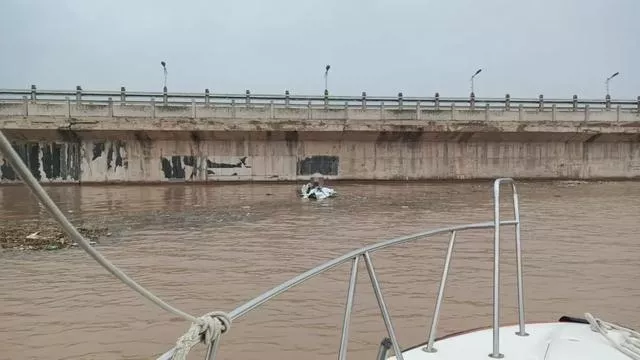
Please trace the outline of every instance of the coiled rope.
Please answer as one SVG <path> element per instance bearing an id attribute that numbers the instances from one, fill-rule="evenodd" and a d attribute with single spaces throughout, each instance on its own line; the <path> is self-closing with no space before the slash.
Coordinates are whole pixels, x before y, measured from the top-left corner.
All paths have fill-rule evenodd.
<path id="1" fill-rule="evenodd" d="M 595 317 L 589 313 L 585 313 L 585 318 L 589 323 L 592 330 L 599 333 L 608 340 L 609 343 L 615 348 L 629 357 L 634 360 L 640 360 L 640 333 L 631 329 L 612 323 L 607 322 Z M 612 335 L 611 331 L 616 331 L 623 341 L 616 341 Z"/>
<path id="2" fill-rule="evenodd" d="M 0 129 L 0 152 L 5 155 L 16 172 L 51 215 L 59 224 L 66 234 L 102 266 L 122 282 L 159 307 L 192 323 L 191 328 L 177 341 L 177 346 L 171 359 L 176 360 L 183 360 L 191 348 L 198 343 L 202 342 L 210 346 L 224 333 L 230 329 L 231 322 L 229 316 L 223 312 L 212 312 L 200 317 L 195 317 L 167 303 L 148 290 L 141 286 L 108 260 L 87 241 L 69 221 L 49 196 L 23 162 Z"/>
<path id="3" fill-rule="evenodd" d="M 200 322 L 192 324 L 188 331 L 181 337 L 177 340 L 171 359 L 174 360 L 186 360 L 188 353 L 192 347 L 201 342 L 210 345 L 229 329 L 231 324 L 231 320 L 227 314 L 223 312 L 218 312 L 214 311 L 199 318 Z"/>

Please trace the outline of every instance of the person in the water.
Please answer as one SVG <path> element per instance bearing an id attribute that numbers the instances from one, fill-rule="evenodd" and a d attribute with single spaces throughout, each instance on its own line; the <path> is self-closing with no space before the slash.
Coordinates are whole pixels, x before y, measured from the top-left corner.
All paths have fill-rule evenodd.
<path id="1" fill-rule="evenodd" d="M 315 176 L 313 177 L 312 177 L 310 182 L 309 182 L 303 187 L 305 195 L 306 195 L 310 198 L 315 199 L 315 195 L 313 192 L 316 190 L 321 190 L 323 185 L 323 181 L 322 177 L 319 177 Z"/>

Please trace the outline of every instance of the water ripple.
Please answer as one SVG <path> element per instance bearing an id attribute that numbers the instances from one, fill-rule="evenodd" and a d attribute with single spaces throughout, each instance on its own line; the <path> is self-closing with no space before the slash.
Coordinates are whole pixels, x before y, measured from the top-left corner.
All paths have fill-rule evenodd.
<path id="1" fill-rule="evenodd" d="M 188 312 L 199 314 L 216 309 L 229 310 L 301 272 L 348 251 L 374 242 L 435 227 L 490 220 L 493 212 L 488 184 L 389 184 L 337 185 L 340 196 L 325 202 L 304 202 L 297 198 L 295 185 L 172 185 L 164 186 L 52 187 L 47 190 L 73 221 L 101 221 L 115 232 L 113 237 L 98 247 L 112 261 L 146 287 Z M 637 217 L 640 212 L 640 183 L 630 182 L 590 183 L 571 186 L 564 182 L 521 183 L 524 260 L 528 321 L 554 320 L 564 314 L 579 315 L 587 311 L 630 326 L 640 327 L 635 298 L 640 297 L 640 283 L 636 279 L 640 264 Z M 189 325 L 149 304 L 98 266 L 79 249 L 61 252 L 0 252 L 3 269 L 0 273 L 1 359 L 148 359 L 168 349 Z M 234 323 L 233 331 L 226 336 L 220 354 L 221 359 L 261 359 L 334 358 L 339 339 L 350 264 L 345 264 L 294 289 Z M 373 253 L 373 261 L 403 347 L 424 341 L 433 308 L 448 238 L 443 235 Z M 459 233 L 438 334 L 491 324 L 492 233 L 488 230 Z M 361 262 L 351 328 L 350 359 L 373 359 L 385 331 L 365 268 Z M 0 187 L 1 217 L 8 219 L 38 219 L 48 216 L 23 187 Z M 503 322 L 516 321 L 515 266 L 512 231 L 505 231 L 502 246 Z M 506 195 L 501 203 L 507 212 L 509 199 Z"/>

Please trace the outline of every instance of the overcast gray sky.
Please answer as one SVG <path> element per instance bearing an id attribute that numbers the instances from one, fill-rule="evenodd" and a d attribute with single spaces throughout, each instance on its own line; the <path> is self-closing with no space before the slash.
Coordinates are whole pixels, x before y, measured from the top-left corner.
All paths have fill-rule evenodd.
<path id="1" fill-rule="evenodd" d="M 329 88 L 335 95 L 357 95 L 366 90 L 371 95 L 394 95 L 401 91 L 407 96 L 430 96 L 438 90 L 442 96 L 468 96 L 469 78 L 478 67 L 484 70 L 476 79 L 476 95 L 482 97 L 491 96 L 534 97 L 541 93 L 548 97 L 569 97 L 576 92 L 580 97 L 601 98 L 605 95 L 605 78 L 618 70 L 621 74 L 610 83 L 613 98 L 634 98 L 640 94 L 640 0 L 347 0 L 201 0 L 164 1 L 156 0 L 68 0 L 0 0 L 0 88 L 25 88 L 35 83 L 39 88 L 71 89 L 80 84 L 86 89 L 117 90 L 121 86 L 140 91 L 161 90 L 163 78 L 160 60 L 167 61 L 169 91 L 199 92 L 209 87 L 213 92 L 240 93 L 247 89 L 257 93 L 283 93 L 286 88 L 297 94 L 320 94 L 324 88 L 324 66 L 330 63 Z"/>

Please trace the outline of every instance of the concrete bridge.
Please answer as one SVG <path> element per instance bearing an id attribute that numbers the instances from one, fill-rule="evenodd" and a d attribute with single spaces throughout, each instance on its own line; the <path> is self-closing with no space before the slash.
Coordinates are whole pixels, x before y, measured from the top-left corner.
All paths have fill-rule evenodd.
<path id="1" fill-rule="evenodd" d="M 78 87 L 75 91 L 39 90 L 34 87 L 24 90 L 0 90 L 0 126 L 37 178 L 44 183 L 62 183 L 259 181 L 302 180 L 317 172 L 334 179 L 368 180 L 385 179 L 479 179 L 506 176 L 521 178 L 589 179 L 640 178 L 640 98 L 629 100 L 588 100 L 575 97 L 565 99 L 545 99 L 542 95 L 528 99 L 506 97 L 498 99 L 477 98 L 472 94 L 468 98 L 424 97 L 371 97 L 364 93 L 359 96 L 303 96 L 286 93 L 280 95 L 240 94 L 187 93 L 108 91 L 87 91 Z M 11 183 L 17 180 L 14 172 L 0 154 L 0 183 Z"/>

